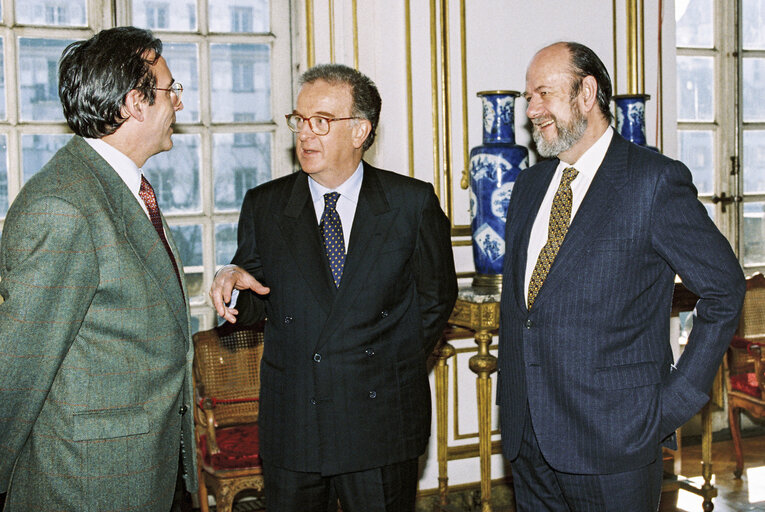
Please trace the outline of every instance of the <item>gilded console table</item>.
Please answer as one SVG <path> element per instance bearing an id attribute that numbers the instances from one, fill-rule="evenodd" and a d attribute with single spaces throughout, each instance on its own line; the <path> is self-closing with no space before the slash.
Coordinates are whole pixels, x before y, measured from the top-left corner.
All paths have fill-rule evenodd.
<path id="1" fill-rule="evenodd" d="M 478 353 L 469 359 L 469 367 L 477 376 L 476 386 L 477 390 L 478 427 L 481 488 L 481 512 L 491 512 L 491 457 L 492 453 L 491 430 L 491 411 L 492 405 L 491 374 L 497 370 L 497 358 L 489 352 L 493 334 L 499 327 L 499 292 L 488 292 L 480 288 L 462 287 L 459 292 L 455 307 L 449 321 L 453 325 L 466 328 L 475 333 L 475 340 L 478 346 Z M 446 483 L 439 478 L 439 487 L 445 491 Z M 448 343 L 444 356 L 453 352 Z M 442 449 L 446 449 L 445 438 Z M 442 444 L 439 438 L 439 451 Z"/>

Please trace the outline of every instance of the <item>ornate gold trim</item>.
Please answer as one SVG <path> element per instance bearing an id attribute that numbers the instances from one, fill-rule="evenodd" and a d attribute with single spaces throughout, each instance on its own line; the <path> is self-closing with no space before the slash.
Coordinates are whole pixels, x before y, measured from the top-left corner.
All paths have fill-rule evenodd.
<path id="1" fill-rule="evenodd" d="M 307 67 L 310 68 L 314 66 L 315 60 L 314 30 L 313 9 L 313 0 L 305 0 L 306 30 L 306 55 Z"/>

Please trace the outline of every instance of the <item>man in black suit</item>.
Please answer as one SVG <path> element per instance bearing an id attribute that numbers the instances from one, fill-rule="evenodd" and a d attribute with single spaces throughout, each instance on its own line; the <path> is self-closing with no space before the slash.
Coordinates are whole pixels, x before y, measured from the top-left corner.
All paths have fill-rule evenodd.
<path id="1" fill-rule="evenodd" d="M 698 198 L 686 165 L 626 141 L 609 126 L 611 85 L 605 66 L 589 48 L 576 43 L 557 43 L 538 52 L 527 69 L 525 94 L 538 152 L 549 159 L 522 172 L 514 187 L 507 218 L 506 244 L 510 249 L 504 267 L 501 305 L 498 390 L 504 454 L 511 463 L 518 511 L 657 511 L 662 477 L 661 444 L 674 442 L 673 432 L 704 405 L 722 355 L 736 327 L 745 289 L 742 272 L 730 245 L 714 225 Z M 673 364 L 668 327 L 675 275 L 699 298 L 695 308 L 694 325 L 683 355 Z"/>
<path id="2" fill-rule="evenodd" d="M 374 140 L 382 100 L 372 80 L 357 71 L 343 65 L 321 65 L 304 73 L 295 111 L 286 116 L 289 127 L 297 134 L 297 156 L 303 170 L 247 191 L 239 221 L 238 249 L 231 264 L 218 271 L 210 293 L 217 312 L 228 321 L 249 322 L 267 316 L 261 375 L 261 444 L 268 508 L 282 512 L 326 511 L 333 496 L 338 496 L 345 512 L 413 511 L 418 477 L 417 458 L 424 452 L 429 435 L 431 409 L 426 360 L 439 337 L 456 300 L 456 284 L 449 225 L 430 184 L 370 166 L 361 159 Z M 241 290 L 235 308 L 226 308 L 234 288 Z"/>

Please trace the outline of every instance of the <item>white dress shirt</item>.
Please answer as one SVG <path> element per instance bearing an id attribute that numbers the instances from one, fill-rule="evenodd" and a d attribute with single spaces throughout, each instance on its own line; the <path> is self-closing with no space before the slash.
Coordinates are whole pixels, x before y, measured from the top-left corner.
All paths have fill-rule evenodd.
<path id="1" fill-rule="evenodd" d="M 120 177 L 134 196 L 145 213 L 150 218 L 146 205 L 139 195 L 142 172 L 129 157 L 117 149 L 101 139 L 83 138 L 114 170 Z"/>
<path id="2" fill-rule="evenodd" d="M 571 166 L 577 169 L 579 175 L 571 182 L 572 196 L 571 222 L 572 222 L 604 158 L 610 144 L 613 134 L 613 130 L 610 126 L 599 139 L 573 164 L 560 161 L 539 209 L 530 234 L 527 257 L 525 280 L 525 296 L 528 301 L 528 290 L 531 277 L 539 255 L 547 241 L 548 235 L 549 219 L 553 200 L 560 183 L 564 169 Z"/>
<path id="3" fill-rule="evenodd" d="M 337 192 L 341 195 L 336 204 L 336 209 L 339 215 L 342 225 L 346 254 L 349 249 L 349 239 L 363 179 L 363 164 L 361 161 L 352 175 L 348 179 L 335 189 L 329 189 L 321 185 L 309 176 L 308 182 L 317 218 L 317 223 L 321 224 L 321 220 L 325 206 L 324 194 L 331 192 Z"/>

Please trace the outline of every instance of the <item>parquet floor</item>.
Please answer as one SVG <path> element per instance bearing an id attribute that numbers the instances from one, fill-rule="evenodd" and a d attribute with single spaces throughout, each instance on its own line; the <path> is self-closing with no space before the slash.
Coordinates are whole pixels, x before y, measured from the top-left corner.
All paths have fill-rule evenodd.
<path id="1" fill-rule="evenodd" d="M 743 438 L 744 472 L 741 479 L 734 479 L 735 457 L 732 441 L 713 442 L 712 466 L 714 474 L 714 484 L 718 490 L 718 495 L 713 501 L 715 512 L 734 512 L 765 511 L 765 436 Z M 701 482 L 701 445 L 682 447 L 682 475 Z M 678 492 L 676 508 L 672 508 L 669 503 L 663 503 L 661 511 L 693 512 L 702 511 L 702 498 L 691 493 L 682 490 Z"/>

